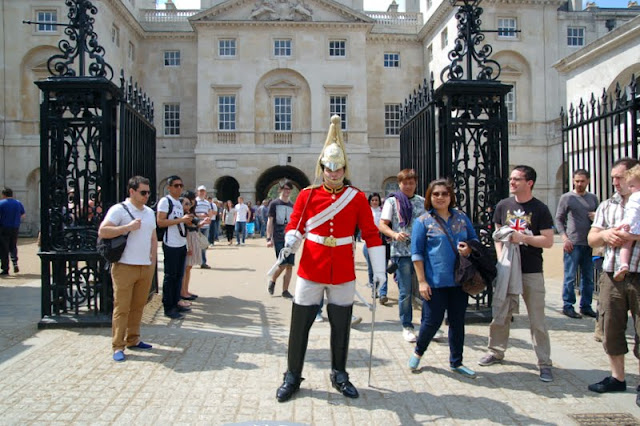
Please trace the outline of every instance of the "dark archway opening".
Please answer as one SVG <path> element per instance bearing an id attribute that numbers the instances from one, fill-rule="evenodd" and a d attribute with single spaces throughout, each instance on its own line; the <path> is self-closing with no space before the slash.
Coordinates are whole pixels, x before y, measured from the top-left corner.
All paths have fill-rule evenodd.
<path id="1" fill-rule="evenodd" d="M 264 171 L 256 181 L 256 200 L 263 200 L 268 198 L 269 190 L 283 178 L 287 178 L 292 181 L 295 186 L 299 189 L 305 188 L 311 184 L 307 176 L 300 170 L 291 166 L 275 166 Z"/>
<path id="2" fill-rule="evenodd" d="M 216 198 L 224 203 L 228 200 L 231 200 L 235 204 L 240 194 L 239 189 L 239 185 L 238 181 L 234 178 L 230 176 L 223 176 L 218 179 L 214 184 L 215 190 L 215 194 Z"/>

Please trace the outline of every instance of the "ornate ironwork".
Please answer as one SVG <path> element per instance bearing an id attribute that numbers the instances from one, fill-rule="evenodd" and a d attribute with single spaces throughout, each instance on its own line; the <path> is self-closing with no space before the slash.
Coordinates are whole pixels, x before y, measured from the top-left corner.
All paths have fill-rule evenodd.
<path id="1" fill-rule="evenodd" d="M 609 178 L 612 165 L 617 159 L 624 157 L 638 158 L 640 151 L 640 99 L 638 95 L 638 78 L 633 74 L 630 81 L 625 87 L 618 83 L 609 94 L 604 88 L 601 96 L 597 97 L 592 93 L 588 100 L 580 99 L 577 106 L 571 103 L 567 112 L 561 107 L 560 116 L 562 125 L 563 159 L 563 192 L 569 192 L 573 173 L 576 169 L 587 169 L 591 175 L 590 189 L 602 200 L 608 198 L 613 194 Z"/>
<path id="2" fill-rule="evenodd" d="M 68 36 L 68 40 L 59 40 L 58 47 L 62 53 L 51 56 L 47 62 L 47 67 L 51 75 L 70 77 L 86 75 L 87 61 L 86 56 L 93 61 L 88 64 L 88 75 L 95 77 L 104 77 L 111 80 L 113 76 L 113 69 L 104 59 L 105 50 L 98 42 L 98 36 L 92 27 L 96 20 L 90 15 L 97 15 L 98 9 L 88 0 L 65 0 L 65 4 L 69 7 L 68 17 L 70 21 L 68 24 L 60 23 L 29 21 L 22 21 L 28 24 L 44 24 L 56 26 L 65 26 L 64 33 Z M 77 71 L 71 66 L 78 60 Z"/>
<path id="3" fill-rule="evenodd" d="M 458 32 L 453 49 L 447 54 L 451 63 L 441 71 L 440 78 L 442 82 L 449 81 L 472 80 L 474 67 L 478 70 L 475 79 L 480 80 L 497 80 L 501 72 L 501 68 L 498 62 L 489 58 L 493 50 L 490 44 L 485 44 L 478 48 L 484 41 L 485 36 L 481 29 L 482 22 L 480 18 L 484 10 L 478 6 L 482 0 L 449 0 L 452 6 L 460 5 L 455 15 L 458 22 L 457 28 Z"/>

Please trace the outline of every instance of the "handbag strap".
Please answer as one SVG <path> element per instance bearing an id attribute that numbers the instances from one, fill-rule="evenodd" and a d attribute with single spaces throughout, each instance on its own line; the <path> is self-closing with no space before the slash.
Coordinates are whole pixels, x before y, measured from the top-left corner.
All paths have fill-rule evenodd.
<path id="1" fill-rule="evenodd" d="M 436 214 L 432 214 L 432 216 L 446 235 L 453 251 L 457 258 L 458 254 L 459 255 L 458 251 L 455 247 L 452 237 L 448 231 L 445 224 L 444 223 L 443 219 Z"/>
<path id="2" fill-rule="evenodd" d="M 136 219 L 132 214 L 124 202 L 122 202 L 120 203 L 125 210 L 130 216 L 134 221 Z"/>

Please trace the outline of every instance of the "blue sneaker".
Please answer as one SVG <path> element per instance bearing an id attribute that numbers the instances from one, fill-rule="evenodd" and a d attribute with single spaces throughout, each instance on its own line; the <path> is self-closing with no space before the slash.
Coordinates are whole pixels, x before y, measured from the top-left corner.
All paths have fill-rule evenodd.
<path id="1" fill-rule="evenodd" d="M 462 365 L 461 365 L 457 367 L 451 367 L 452 371 L 456 372 L 466 377 L 471 378 L 476 378 L 476 373 L 472 370 Z"/>
<path id="2" fill-rule="evenodd" d="M 408 365 L 411 370 L 413 371 L 417 370 L 421 359 L 421 357 L 420 357 L 414 353 L 413 353 L 410 358 Z"/>
<path id="3" fill-rule="evenodd" d="M 126 348 L 133 349 L 138 349 L 147 350 L 152 348 L 152 345 L 142 342 L 144 341 L 139 341 L 138 344 L 137 344 L 133 346 L 129 346 Z"/>
<path id="4" fill-rule="evenodd" d="M 114 352 L 113 356 L 113 360 L 117 362 L 121 362 L 125 361 L 125 355 L 123 351 L 122 350 L 118 350 Z"/>

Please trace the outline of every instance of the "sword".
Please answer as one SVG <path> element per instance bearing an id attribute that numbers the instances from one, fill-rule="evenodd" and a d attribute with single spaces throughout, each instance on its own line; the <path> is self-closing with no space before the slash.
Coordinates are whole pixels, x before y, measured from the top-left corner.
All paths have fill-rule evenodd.
<path id="1" fill-rule="evenodd" d="M 368 387 L 371 387 L 371 380 L 372 360 L 374 337 L 375 314 L 376 310 L 376 295 L 378 283 L 374 282 L 372 289 L 372 303 L 370 307 L 372 313 L 371 328 L 371 337 L 370 348 L 369 361 L 368 382 Z"/>

